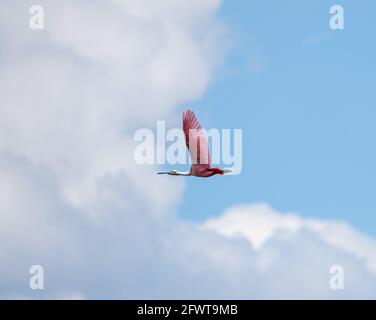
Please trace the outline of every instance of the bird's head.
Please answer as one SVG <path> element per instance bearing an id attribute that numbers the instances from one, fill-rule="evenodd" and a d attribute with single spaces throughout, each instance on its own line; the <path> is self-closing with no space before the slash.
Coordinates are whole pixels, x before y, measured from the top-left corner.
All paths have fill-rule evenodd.
<path id="1" fill-rule="evenodd" d="M 177 175 L 178 173 L 179 172 L 175 169 L 172 169 L 172 170 L 165 172 L 158 172 L 158 174 L 164 174 L 173 175 Z"/>

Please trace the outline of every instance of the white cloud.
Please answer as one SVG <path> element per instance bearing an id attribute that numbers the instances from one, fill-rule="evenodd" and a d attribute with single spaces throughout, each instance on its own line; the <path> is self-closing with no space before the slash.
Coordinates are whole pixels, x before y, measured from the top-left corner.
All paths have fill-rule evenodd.
<path id="1" fill-rule="evenodd" d="M 45 31 L 34 31 L 28 28 L 30 0 L 16 3 L 1 2 L 2 48 L 0 81 L 2 89 L 0 93 L 0 148 L 10 153 L 23 156 L 34 163 L 45 163 L 57 176 L 68 201 L 78 207 L 88 207 L 98 193 L 96 181 L 104 176 L 124 172 L 134 188 L 155 201 L 154 208 L 160 206 L 160 211 L 165 211 L 166 195 L 178 198 L 179 183 L 165 191 L 166 185 L 157 192 L 149 190 L 154 184 L 133 174 L 134 170 L 141 171 L 144 176 L 147 171 L 133 166 L 133 147 L 132 136 L 134 129 L 155 123 L 157 119 L 172 118 L 177 104 L 200 96 L 206 88 L 217 57 L 216 53 L 219 43 L 216 39 L 221 35 L 221 25 L 213 18 L 219 1 L 193 1 L 182 6 L 170 1 L 159 1 L 157 6 L 148 1 L 41 1 L 45 14 Z M 150 170 L 148 178 L 155 181 Z"/>
<path id="2" fill-rule="evenodd" d="M 214 218 L 206 222 L 204 227 L 215 231 L 230 238 L 241 237 L 247 238 L 255 250 L 262 250 L 266 242 L 272 240 L 279 235 L 283 235 L 287 237 L 295 237 L 298 233 L 303 232 L 312 233 L 327 244 L 343 251 L 347 252 L 357 258 L 363 259 L 370 272 L 376 273 L 376 241 L 369 237 L 354 229 L 349 225 L 341 221 L 328 221 L 317 219 L 305 219 L 296 214 L 290 213 L 284 215 L 277 213 L 266 204 L 256 204 L 258 205 L 240 206 L 227 210 L 220 218 Z"/>
<path id="3" fill-rule="evenodd" d="M 214 0 L 189 2 L 134 0 L 127 1 L 39 1 L 45 9 L 45 30 L 36 32 L 28 28 L 29 8 L 33 1 L 0 2 L 0 164 L 0 296 L 40 298 L 52 297 L 97 298 L 246 298 L 279 297 L 374 297 L 375 264 L 373 240 L 345 225 L 334 222 L 303 219 L 296 215 L 282 215 L 265 206 L 235 208 L 201 226 L 181 221 L 173 214 L 184 187 L 182 180 L 160 179 L 152 168 L 134 165 L 132 134 L 140 127 L 154 125 L 157 119 L 174 118 L 177 105 L 198 97 L 204 92 L 223 53 L 221 39 L 222 26 L 215 14 L 220 3 Z M 343 263 L 346 271 L 346 289 L 343 293 L 330 290 L 328 286 L 328 268 L 331 263 Z M 39 292 L 28 290 L 29 266 L 40 263 L 45 269 L 45 290 Z"/>
<path id="4" fill-rule="evenodd" d="M 230 208 L 225 213 L 218 217 L 210 219 L 200 227 L 205 230 L 212 230 L 229 239 L 247 239 L 255 255 L 252 264 L 257 267 L 259 273 L 266 275 L 270 284 L 270 292 L 264 293 L 262 289 L 258 292 L 265 297 L 340 298 L 348 297 L 355 298 L 375 296 L 374 290 L 376 283 L 376 240 L 355 229 L 348 224 L 341 221 L 304 218 L 294 213 L 282 213 L 277 212 L 265 204 L 254 204 Z M 331 265 L 343 265 L 345 272 L 345 281 L 348 285 L 347 289 L 340 293 L 332 291 L 328 288 L 329 270 Z"/>
<path id="5" fill-rule="evenodd" d="M 220 40 L 222 27 L 215 15 L 219 1 L 192 1 L 185 3 L 166 0 L 158 1 L 48 1 L 39 1 L 45 12 L 45 30 L 32 31 L 29 27 L 31 1 L 0 2 L 0 145 L 0 225 L 2 244 L 0 270 L 4 275 L 0 280 L 2 293 L 18 295 L 17 288 L 26 288 L 28 264 L 45 263 L 50 268 L 58 267 L 54 274 L 55 283 L 63 284 L 65 278 L 63 270 L 75 270 L 78 289 L 82 289 L 80 280 L 91 260 L 100 269 L 112 268 L 111 264 L 118 254 L 122 264 L 125 258 L 135 262 L 134 266 L 128 264 L 128 269 L 121 265 L 122 271 L 132 273 L 139 270 L 139 264 L 155 258 L 149 242 L 144 237 L 154 239 L 155 229 L 168 217 L 172 219 L 184 185 L 182 180 L 166 181 L 155 176 L 155 168 L 139 166 L 133 162 L 133 133 L 140 127 L 150 127 L 158 120 L 174 118 L 176 105 L 199 97 L 205 90 L 217 61 L 222 55 Z M 57 286 L 60 292 L 46 291 L 46 295 L 62 296 L 78 291 L 71 287 L 65 288 Z M 103 286 L 103 295 L 116 291 Z M 98 274 L 88 272 L 88 277 Z"/>

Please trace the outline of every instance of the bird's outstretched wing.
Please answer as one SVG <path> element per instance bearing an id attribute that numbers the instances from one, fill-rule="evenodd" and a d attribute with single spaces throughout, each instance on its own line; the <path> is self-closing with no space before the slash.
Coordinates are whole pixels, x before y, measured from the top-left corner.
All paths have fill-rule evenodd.
<path id="1" fill-rule="evenodd" d="M 210 156 L 207 137 L 206 138 L 205 133 L 197 119 L 195 115 L 192 110 L 188 110 L 183 113 L 183 129 L 185 136 L 187 148 L 189 149 L 190 154 L 193 166 L 198 165 L 201 167 L 210 167 Z"/>

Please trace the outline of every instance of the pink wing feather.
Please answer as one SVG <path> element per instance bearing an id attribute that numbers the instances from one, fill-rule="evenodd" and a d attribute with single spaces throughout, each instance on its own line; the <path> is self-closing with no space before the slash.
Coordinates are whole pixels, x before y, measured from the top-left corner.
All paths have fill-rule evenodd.
<path id="1" fill-rule="evenodd" d="M 202 128 L 195 115 L 191 110 L 188 110 L 183 113 L 183 130 L 185 135 L 187 148 L 189 149 L 193 167 L 199 167 L 203 169 L 206 168 L 210 168 L 210 156 L 208 144 L 208 141 Z"/>

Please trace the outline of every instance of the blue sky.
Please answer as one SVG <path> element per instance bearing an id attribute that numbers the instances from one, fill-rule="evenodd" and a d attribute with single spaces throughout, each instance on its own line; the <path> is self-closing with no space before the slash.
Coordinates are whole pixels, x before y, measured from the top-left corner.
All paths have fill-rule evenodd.
<path id="1" fill-rule="evenodd" d="M 277 210 L 299 212 L 302 216 L 344 220 L 372 235 L 376 235 L 376 153 L 375 144 L 376 130 L 375 121 L 376 45 L 372 23 L 376 5 L 373 1 L 225 1 L 220 10 L 220 16 L 227 26 L 233 46 L 224 64 L 215 76 L 213 84 L 202 98 L 190 103 L 204 127 L 231 128 L 243 128 L 243 171 L 241 175 L 232 177 L 215 177 L 215 184 L 198 179 L 189 179 L 179 213 L 185 219 L 199 221 L 222 212 L 224 208 L 238 203 L 267 202 Z M 345 11 L 345 30 L 337 31 L 329 29 L 329 7 L 334 4 L 342 4 Z"/>

